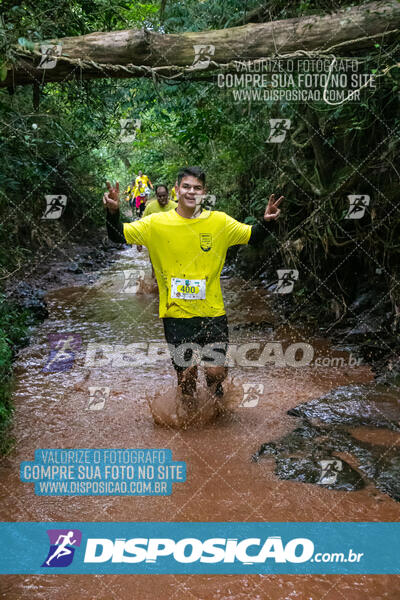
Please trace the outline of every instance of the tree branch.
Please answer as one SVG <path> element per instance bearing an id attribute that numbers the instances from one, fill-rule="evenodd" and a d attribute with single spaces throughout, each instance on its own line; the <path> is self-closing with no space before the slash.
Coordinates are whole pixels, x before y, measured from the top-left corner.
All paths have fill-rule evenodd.
<path id="1" fill-rule="evenodd" d="M 196 77 L 206 71 L 214 71 L 228 64 L 233 71 L 235 61 L 250 61 L 293 53 L 334 53 L 339 56 L 352 55 L 373 47 L 376 42 L 393 38 L 400 30 L 400 3 L 396 0 L 390 0 L 357 6 L 328 15 L 288 19 L 259 24 L 250 24 L 235 28 L 176 34 L 163 34 L 145 30 L 128 30 L 92 33 L 87 35 L 53 40 L 47 43 L 62 44 L 62 55 L 57 58 L 56 67 L 49 69 L 38 69 L 41 55 L 40 45 L 35 43 L 35 51 L 30 51 L 21 47 L 13 49 L 17 62 L 9 69 L 6 79 L 0 83 L 0 87 L 13 87 L 20 85 L 82 79 L 109 77 L 121 78 L 132 77 L 151 77 L 156 74 L 166 77 L 178 76 L 182 73 Z M 193 66 L 195 56 L 194 47 L 198 44 L 215 47 L 207 69 L 201 70 Z"/>

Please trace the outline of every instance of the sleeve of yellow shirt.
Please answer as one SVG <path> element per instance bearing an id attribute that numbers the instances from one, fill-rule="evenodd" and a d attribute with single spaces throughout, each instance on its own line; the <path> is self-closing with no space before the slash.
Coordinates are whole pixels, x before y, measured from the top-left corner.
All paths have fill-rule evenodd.
<path id="1" fill-rule="evenodd" d="M 147 203 L 145 209 L 143 213 L 142 218 L 146 217 L 151 214 L 152 214 L 151 208 L 152 206 L 152 201 L 151 201 Z"/>
<path id="2" fill-rule="evenodd" d="M 234 219 L 228 215 L 226 215 L 226 221 L 225 228 L 226 226 L 227 246 L 240 245 L 247 244 L 250 238 L 251 232 L 251 226 L 240 222 Z"/>
<path id="3" fill-rule="evenodd" d="M 125 239 L 128 244 L 148 246 L 150 240 L 151 220 L 151 215 L 136 221 L 129 223 L 123 223 L 123 230 Z"/>

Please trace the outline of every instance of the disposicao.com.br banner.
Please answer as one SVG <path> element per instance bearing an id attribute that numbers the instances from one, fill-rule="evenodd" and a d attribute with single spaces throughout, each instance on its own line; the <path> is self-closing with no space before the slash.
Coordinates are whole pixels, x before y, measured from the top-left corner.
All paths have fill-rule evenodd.
<path id="1" fill-rule="evenodd" d="M 398 542 L 400 530 L 399 523 L 238 523 L 230 522 L 186 523 L 179 522 L 37 523 L 0 523 L 0 534 L 6 551 L 0 555 L 0 573 L 5 574 L 180 574 L 379 574 L 399 574 L 400 554 Z"/>

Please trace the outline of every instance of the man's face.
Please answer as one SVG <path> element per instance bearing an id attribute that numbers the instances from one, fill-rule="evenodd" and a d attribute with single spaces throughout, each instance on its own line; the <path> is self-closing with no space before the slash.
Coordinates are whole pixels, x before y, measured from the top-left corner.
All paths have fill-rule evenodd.
<path id="1" fill-rule="evenodd" d="M 138 172 L 138 176 L 141 177 L 143 173 L 141 173 L 143 172 L 139 170 Z"/>
<path id="2" fill-rule="evenodd" d="M 157 190 L 156 195 L 158 202 L 162 207 L 167 205 L 168 201 L 168 192 L 165 187 L 159 187 Z"/>
<path id="3" fill-rule="evenodd" d="M 179 185 L 178 186 L 178 182 L 175 187 L 179 203 L 183 204 L 186 208 L 191 209 L 195 209 L 197 204 L 200 202 L 198 198 L 196 202 L 196 197 L 204 195 L 205 191 L 203 183 L 197 178 L 193 176 L 188 176 L 183 177 Z"/>

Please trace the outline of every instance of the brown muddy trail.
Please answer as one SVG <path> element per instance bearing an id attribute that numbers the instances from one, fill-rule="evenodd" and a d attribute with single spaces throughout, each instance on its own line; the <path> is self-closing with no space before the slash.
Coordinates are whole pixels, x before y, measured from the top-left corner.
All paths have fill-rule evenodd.
<path id="1" fill-rule="evenodd" d="M 255 463 L 250 460 L 262 443 L 279 438 L 297 425 L 299 420 L 286 414 L 288 409 L 322 395 L 341 385 L 370 382 L 374 378 L 368 366 L 333 368 L 275 368 L 271 363 L 262 368 L 236 367 L 230 371 L 234 381 L 229 386 L 229 401 L 236 406 L 233 411 L 202 427 L 179 429 L 155 425 L 147 401 L 171 400 L 176 376 L 168 360 L 120 367 L 85 368 L 85 350 L 88 343 L 121 344 L 163 341 L 162 325 L 157 316 L 157 294 L 121 294 L 122 271 L 128 269 L 145 270 L 148 278 L 150 274 L 147 253 L 131 248 L 121 252 L 118 259 L 95 283 L 58 289 L 47 294 L 50 317 L 37 330 L 30 346 L 21 351 L 16 365 L 15 414 L 15 449 L 0 465 L 1 521 L 398 521 L 400 514 L 400 504 L 370 484 L 356 492 L 333 491 L 314 485 L 277 479 L 274 460 L 268 459 Z M 362 576 L 319 575 L 315 576 L 263 575 L 212 576 L 194 575 L 106 575 L 102 576 L 74 575 L 24 576 L 2 576 L 0 598 L 10 600 L 40 599 L 89 600 L 228 600 L 249 598 L 253 600 L 323 600 L 399 598 L 398 577 L 378 575 Z M 19 462 L 33 459 L 36 448 L 170 448 L 174 458 L 187 462 L 187 482 L 174 485 L 172 496 L 166 497 L 36 497 L 32 484 L 19 482 Z M 337 355 L 325 340 L 310 340 L 302 330 L 236 327 L 241 324 L 274 321 L 268 294 L 237 279 L 222 279 L 232 343 L 277 340 L 285 345 L 295 339 L 312 343 L 323 356 Z M 73 333 L 82 336 L 82 349 L 71 372 L 43 373 L 48 354 L 48 334 Z M 263 383 L 265 392 L 256 407 L 240 406 L 243 398 L 242 383 Z M 102 410 L 88 410 L 89 386 L 110 387 L 110 394 Z M 380 436 L 393 444 L 390 432 L 381 431 Z"/>

